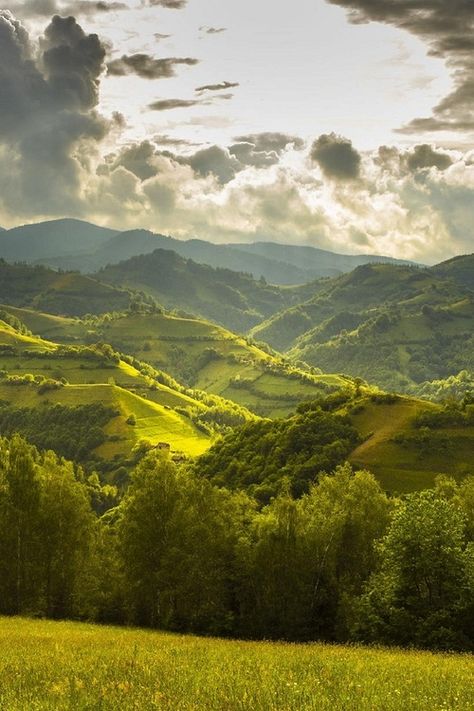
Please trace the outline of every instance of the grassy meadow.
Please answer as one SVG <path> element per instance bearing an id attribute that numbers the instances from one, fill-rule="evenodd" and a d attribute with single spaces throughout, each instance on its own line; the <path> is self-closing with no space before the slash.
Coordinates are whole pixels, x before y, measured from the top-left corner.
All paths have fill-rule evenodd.
<path id="1" fill-rule="evenodd" d="M 31 711 L 49 709 L 159 709 L 174 711 L 214 710 L 291 711 L 317 710 L 376 711 L 438 711 L 445 710 L 468 711 L 474 707 L 474 660 L 472 656 L 312 644 L 300 645 L 230 641 L 66 622 L 37 621 L 3 617 L 0 621 L 0 708 L 4 711 Z"/>

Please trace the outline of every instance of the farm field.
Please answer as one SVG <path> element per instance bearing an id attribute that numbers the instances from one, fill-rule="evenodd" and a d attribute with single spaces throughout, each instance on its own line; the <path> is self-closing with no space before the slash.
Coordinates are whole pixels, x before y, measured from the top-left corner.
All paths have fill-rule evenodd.
<path id="1" fill-rule="evenodd" d="M 474 706 L 474 660 L 472 656 L 315 644 L 301 645 L 232 641 L 66 622 L 36 621 L 4 617 L 0 622 L 0 708 L 4 711 L 37 711 L 58 709 L 159 709 L 165 711 L 281 711 L 333 711 L 340 709 L 351 711 L 456 711 L 468 711 Z"/>

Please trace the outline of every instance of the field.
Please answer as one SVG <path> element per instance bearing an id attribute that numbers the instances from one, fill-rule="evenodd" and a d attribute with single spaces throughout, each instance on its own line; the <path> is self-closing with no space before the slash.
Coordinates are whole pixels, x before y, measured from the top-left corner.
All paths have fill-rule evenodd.
<path id="1" fill-rule="evenodd" d="M 371 402 L 369 398 L 362 398 L 360 412 L 350 417 L 365 441 L 351 453 L 349 460 L 356 469 L 367 469 L 375 475 L 386 491 L 398 494 L 411 492 L 434 486 L 436 475 L 445 474 L 461 480 L 468 474 L 473 473 L 472 458 L 474 435 L 474 427 L 461 427 L 441 428 L 433 432 L 433 441 L 425 446 L 418 444 L 407 446 L 396 440 L 401 436 L 413 436 L 416 432 L 413 426 L 413 419 L 422 412 L 439 410 L 439 406 L 429 402 L 407 397 L 400 397 L 392 404 L 379 404 Z"/>
<path id="2" fill-rule="evenodd" d="M 473 673 L 474 659 L 467 655 L 449 655 L 393 650 L 333 646 L 317 644 L 299 645 L 227 641 L 73 623 L 34 621 L 10 618 L 0 620 L 0 708 L 4 711 L 112 709 L 155 709 L 174 711 L 337 711 L 400 711 L 469 711 L 474 705 Z"/>

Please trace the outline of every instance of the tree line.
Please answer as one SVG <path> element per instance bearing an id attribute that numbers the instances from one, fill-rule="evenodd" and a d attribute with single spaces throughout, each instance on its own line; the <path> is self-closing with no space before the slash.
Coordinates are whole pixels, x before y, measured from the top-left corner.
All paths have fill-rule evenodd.
<path id="1" fill-rule="evenodd" d="M 244 491 L 218 487 L 190 467 L 177 467 L 156 450 L 148 453 L 137 466 L 120 504 L 99 515 L 93 508 L 94 484 L 78 467 L 50 452 L 42 453 L 18 436 L 0 439 L 0 613 L 92 620 L 215 635 L 296 640 L 360 641 L 432 648 L 472 650 L 474 645 L 474 477 L 460 483 L 441 477 L 434 489 L 398 498 L 388 497 L 371 474 L 342 464 L 331 474 L 322 473 L 300 498 L 294 498 L 287 486 L 265 506 Z"/>

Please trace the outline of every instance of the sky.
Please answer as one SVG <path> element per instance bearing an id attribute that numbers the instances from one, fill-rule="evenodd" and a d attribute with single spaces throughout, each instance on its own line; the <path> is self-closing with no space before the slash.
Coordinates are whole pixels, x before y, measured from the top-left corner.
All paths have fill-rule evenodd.
<path id="1" fill-rule="evenodd" d="M 383 254 L 433 263 L 474 249 L 474 0 L 221 0 L 7 0 L 0 12 L 0 224 L 4 227 L 67 216 L 121 229 L 144 228 L 181 238 L 198 237 L 216 242 L 274 241 L 315 246 L 345 253 Z"/>

